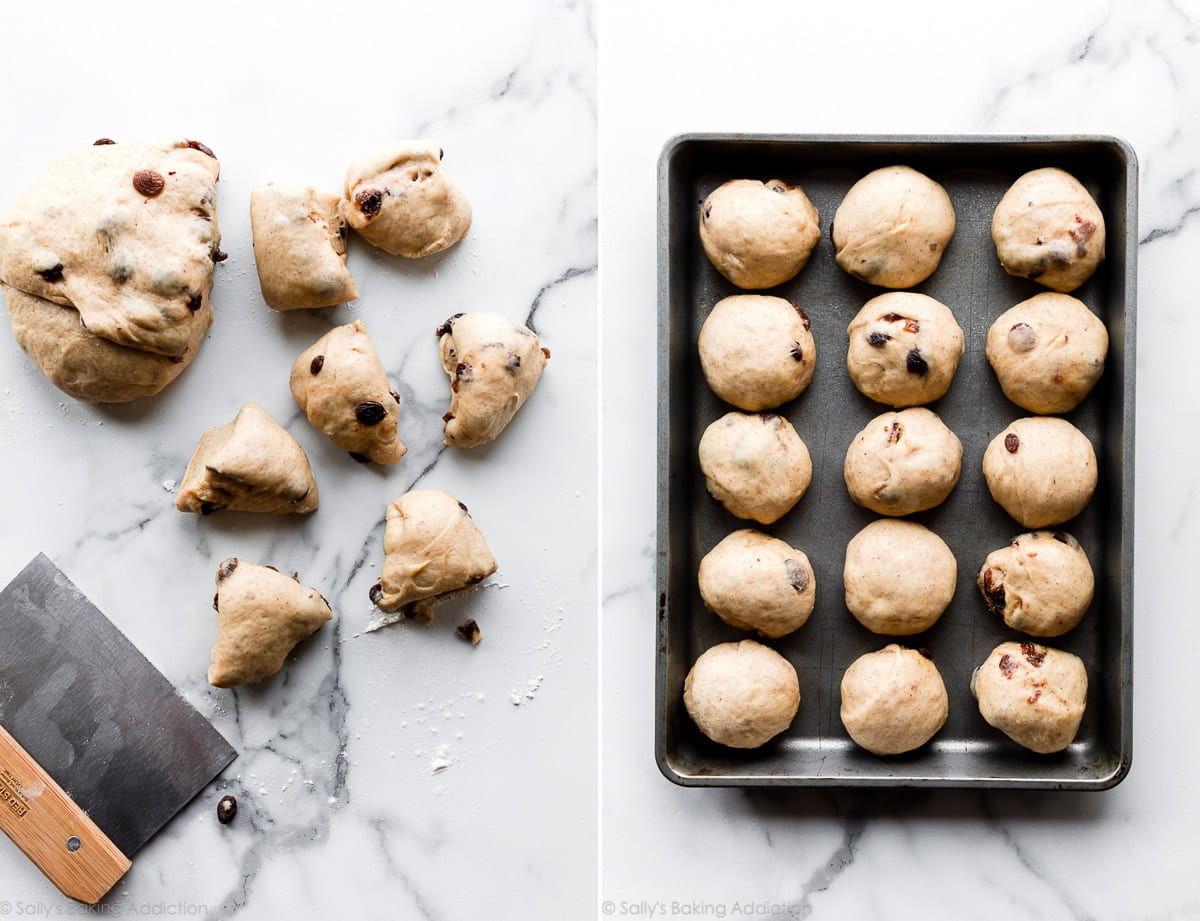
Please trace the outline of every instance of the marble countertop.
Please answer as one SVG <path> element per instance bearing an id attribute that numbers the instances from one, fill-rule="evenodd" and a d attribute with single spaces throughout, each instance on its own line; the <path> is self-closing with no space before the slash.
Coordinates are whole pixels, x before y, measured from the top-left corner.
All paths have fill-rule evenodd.
<path id="1" fill-rule="evenodd" d="M 53 389 L 22 354 L 0 319 L 0 585 L 40 550 L 52 558 L 239 751 L 239 758 L 135 857 L 133 869 L 100 907 L 104 913 L 247 918 L 543 918 L 591 915 L 595 905 L 597 581 L 596 73 L 593 11 L 584 3 L 526 0 L 494 6 L 459 2 L 413 7 L 383 3 L 157 5 L 117 1 L 85 21 L 68 2 L 10 5 L 0 17 L 0 116 L 9 127 L 0 161 L 0 211 L 50 159 L 93 140 L 174 134 L 202 139 L 221 157 L 218 210 L 228 260 L 217 268 L 213 328 L 195 363 L 158 397 L 110 408 L 81 404 Z M 349 260 L 361 297 L 339 308 L 276 314 L 261 299 L 251 248 L 248 199 L 254 184 L 289 177 L 339 188 L 347 165 L 361 152 L 404 137 L 436 137 L 474 209 L 469 238 L 443 255 L 410 263 L 351 238 Z M 466 502 L 499 561 L 499 571 L 475 593 L 442 606 L 434 625 L 400 624 L 368 635 L 368 589 L 379 574 L 385 504 L 415 486 L 449 489 Z M 172 492 L 203 429 L 227 422 L 248 399 L 260 403 L 303 444 L 321 488 L 321 509 L 304 519 L 221 512 L 206 518 L 175 512 Z M 433 330 L 453 312 L 492 310 L 530 324 L 554 354 L 537 391 L 497 443 L 471 451 L 444 448 L 440 425 L 450 397 Z M 330 599 L 336 619 L 293 653 L 281 673 L 257 686 L 218 691 L 205 681 L 217 621 L 210 605 L 217 563 L 232 554 L 292 571 Z M 403 396 L 399 428 L 409 453 L 395 467 L 359 466 L 311 427 L 292 400 L 287 380 L 292 359 L 329 328 L 358 319 L 367 325 L 390 379 Z M 0 914 L 60 914 L 73 907 L 0 835 Z M 214 805 L 227 792 L 240 800 L 234 824 L 218 826 Z M 453 635 L 467 617 L 478 619 L 484 639 L 475 649 Z"/>
<path id="2" fill-rule="evenodd" d="M 602 915 L 617 918 L 1001 919 L 1200 918 L 1196 836 L 1200 783 L 1193 765 L 1200 754 L 1189 706 L 1192 649 L 1200 636 L 1188 581 L 1200 532 L 1194 471 L 1200 431 L 1191 397 L 1190 277 L 1200 235 L 1200 53 L 1200 5 L 1157 1 L 1049 7 L 1027 0 L 997 5 L 882 4 L 683 3 L 638 4 L 618 0 L 601 4 L 601 279 L 604 307 L 603 407 Z M 704 789 L 675 787 L 660 775 L 654 759 L 655 563 L 656 167 L 661 146 L 675 134 L 700 131 L 788 133 L 1105 133 L 1127 138 L 1141 161 L 1137 397 L 1134 757 L 1130 774 L 1115 790 L 1099 793 Z"/>

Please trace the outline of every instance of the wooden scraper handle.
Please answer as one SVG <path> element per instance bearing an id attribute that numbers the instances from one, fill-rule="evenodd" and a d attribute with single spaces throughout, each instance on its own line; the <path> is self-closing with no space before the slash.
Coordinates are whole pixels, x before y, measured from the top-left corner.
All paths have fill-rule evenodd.
<path id="1" fill-rule="evenodd" d="M 131 862 L 4 728 L 0 726 L 0 827 L 67 897 L 89 904 L 95 904 L 118 882 L 131 866 Z"/>

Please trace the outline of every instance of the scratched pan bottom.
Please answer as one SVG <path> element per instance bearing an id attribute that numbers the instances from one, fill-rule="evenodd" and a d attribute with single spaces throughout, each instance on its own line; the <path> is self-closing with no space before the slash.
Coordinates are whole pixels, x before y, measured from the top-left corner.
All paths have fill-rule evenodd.
<path id="1" fill-rule="evenodd" d="M 1136 158 L 1126 143 L 1107 137 L 843 137 L 688 135 L 667 143 L 659 169 L 658 648 L 656 691 L 656 759 L 667 778 L 683 785 L 929 786 L 1105 789 L 1123 780 L 1131 760 L 1134 326 L 1136 279 Z M 860 395 L 846 373 L 847 325 L 866 300 L 882 292 L 843 273 L 835 264 L 828 230 L 837 206 L 853 183 L 870 170 L 897 163 L 909 164 L 945 185 L 957 213 L 957 230 L 937 272 L 917 289 L 949 305 L 964 331 L 966 350 L 948 395 L 931 406 L 963 443 L 963 473 L 957 487 L 942 507 L 911 517 L 934 530 L 952 548 L 958 563 L 958 585 L 950 607 L 929 631 L 897 642 L 931 649 L 951 701 L 947 723 L 931 743 L 907 755 L 879 758 L 850 742 L 838 716 L 841 675 L 853 660 L 892 641 L 865 630 L 845 609 L 841 575 L 849 538 L 877 516 L 853 504 L 844 487 L 841 464 L 853 435 L 885 408 Z M 1076 293 L 1107 325 L 1111 343 L 1104 376 L 1091 395 L 1067 417 L 1093 441 L 1099 462 L 1100 485 L 1087 510 L 1063 527 L 1080 539 L 1096 571 L 1096 596 L 1081 626 L 1047 644 L 1078 654 L 1088 667 L 1088 706 L 1076 740 L 1065 752 L 1047 756 L 1028 752 L 985 723 L 969 691 L 970 675 L 998 642 L 1026 638 L 986 612 L 974 580 L 984 557 L 1024 530 L 990 499 L 980 468 L 984 447 L 1010 420 L 1030 414 L 1006 400 L 984 356 L 985 336 L 996 315 L 1045 289 L 1028 280 L 1008 277 L 999 266 L 990 237 L 991 213 L 1008 187 L 1026 170 L 1059 165 L 1087 185 L 1106 218 L 1108 259 Z M 814 381 L 803 395 L 777 410 L 791 421 L 813 456 L 813 483 L 793 511 L 770 527 L 736 519 L 707 495 L 695 455 L 703 428 L 732 408 L 710 393 L 695 351 L 700 326 L 717 299 L 740 292 L 708 264 L 697 235 L 698 204 L 719 184 L 732 178 L 782 179 L 801 184 L 820 212 L 822 239 L 799 278 L 770 291 L 807 309 L 818 351 Z M 700 735 L 682 705 L 683 678 L 697 657 L 713 644 L 748 637 L 704 609 L 695 581 L 700 558 L 729 532 L 754 526 L 807 552 L 817 578 L 817 604 L 809 623 L 788 637 L 767 641 L 797 668 L 803 702 L 790 730 L 758 750 L 736 752 Z"/>

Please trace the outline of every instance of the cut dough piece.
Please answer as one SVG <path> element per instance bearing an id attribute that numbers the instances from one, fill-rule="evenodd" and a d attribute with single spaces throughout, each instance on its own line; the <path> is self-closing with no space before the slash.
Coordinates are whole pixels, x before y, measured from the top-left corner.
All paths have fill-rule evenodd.
<path id="1" fill-rule="evenodd" d="M 172 358 L 116 344 L 93 334 L 82 325 L 77 310 L 20 291 L 8 285 L 2 285 L 8 307 L 14 338 L 53 385 L 73 398 L 92 403 L 121 403 L 156 394 L 177 377 L 194 359 L 212 321 L 212 312 L 207 300 L 198 310 L 191 331 L 192 338 L 181 357 Z"/>
<path id="2" fill-rule="evenodd" d="M 398 438 L 398 394 L 390 389 L 385 372 L 363 324 L 356 322 L 332 329 L 298 357 L 291 370 L 290 388 L 298 404 L 313 425 L 325 433 L 335 445 L 349 452 L 355 460 L 391 464 L 397 463 L 407 450 Z"/>
<path id="3" fill-rule="evenodd" d="M 812 474 L 811 458 L 806 446 L 787 419 L 773 413 L 751 414 L 731 412 L 709 425 L 701 438 L 698 451 L 700 467 L 705 476 L 707 489 L 734 516 L 767 524 L 777 521 L 798 502 L 810 485 Z"/>
<path id="4" fill-rule="evenodd" d="M 450 597 L 472 589 L 497 570 L 497 564 L 481 532 L 462 503 L 449 492 L 440 490 L 413 490 L 392 502 L 387 508 L 384 541 L 385 557 L 381 580 L 370 589 L 371 600 L 383 612 L 397 612 L 430 623 L 434 605 Z"/>
<path id="5" fill-rule="evenodd" d="M 204 432 L 190 461 L 176 497 L 175 505 L 180 511 L 204 514 L 220 509 L 274 513 L 306 513 L 318 509 L 318 491 L 307 456 L 298 442 L 258 404 L 249 402 L 242 407 L 233 421 Z"/>
<path id="6" fill-rule="evenodd" d="M 1063 418 L 1038 416 L 1015 420 L 990 442 L 983 456 L 982 469 L 990 493 L 1009 515 L 1027 528 L 1041 528 L 1063 523 L 1081 513 L 1088 503 L 1097 485 L 1097 462 L 1093 447 L 1085 435 Z"/>
<path id="7" fill-rule="evenodd" d="M 1022 175 L 1003 196 L 993 215 L 991 231 L 999 261 L 1009 275 L 1028 278 L 1057 292 L 1072 292 L 1090 277 L 1104 258 L 1106 237 L 1103 215 L 1087 189 L 1071 174 L 1056 168 L 1041 168 Z"/>
<path id="8" fill-rule="evenodd" d="M 230 558 L 221 563 L 217 571 L 214 605 L 218 613 L 218 637 L 213 650 L 208 679 L 213 686 L 225 688 L 259 681 L 278 672 L 295 645 L 333 618 L 330 606 L 320 593 L 279 572 L 272 567 L 253 564 L 237 558 Z"/>
<path id="9" fill-rule="evenodd" d="M 943 502 L 957 484 L 961 471 L 962 446 L 956 435 L 930 410 L 918 407 L 877 416 L 855 438 L 848 449 L 844 466 L 844 478 L 850 496 L 857 504 L 883 515 L 902 516 L 932 508 Z"/>
<path id="10" fill-rule="evenodd" d="M 795 277 L 807 262 L 820 237 L 819 214 L 800 186 L 775 179 L 765 183 L 757 180 L 739 179 L 725 182 L 711 193 L 701 205 L 699 232 L 702 245 L 713 266 L 732 283 L 744 289 L 765 289 L 781 284 Z"/>
<path id="11" fill-rule="evenodd" d="M 970 688 L 978 702 L 980 713 L 987 722 L 1024 747 L 1038 753 L 1053 753 L 1067 748 L 1076 736 L 1086 708 L 1088 683 L 1086 669 L 1081 659 L 1070 653 L 1028 642 L 1007 642 L 998 645 L 972 675 Z"/>
<path id="12" fill-rule="evenodd" d="M 755 631 L 768 638 L 777 638 L 792 632 L 806 623 L 815 606 L 816 580 L 808 557 L 783 541 L 751 529 L 741 529 L 730 534 L 705 555 L 699 564 L 698 581 L 700 593 L 705 605 L 727 623 L 739 629 Z"/>
<path id="13" fill-rule="evenodd" d="M 364 156 L 350 166 L 345 179 L 345 198 L 340 207 L 349 225 L 368 241 L 390 253 L 410 258 L 424 257 L 447 249 L 465 236 L 471 225 L 471 208 L 461 188 L 449 178 L 441 167 L 442 151 L 434 140 L 411 140 L 399 142 Z"/>
<path id="14" fill-rule="evenodd" d="M 196 347 L 195 327 L 208 327 L 207 310 L 215 262 L 222 259 L 214 193 L 220 166 L 211 151 L 197 142 L 180 140 L 107 143 L 78 150 L 58 160 L 33 180 L 0 223 L 0 280 L 20 290 L 76 310 L 87 331 L 116 344 L 177 358 Z"/>
<path id="15" fill-rule="evenodd" d="M 458 447 L 473 447 L 485 444 L 497 438 L 534 390 L 550 356 L 549 350 L 541 347 L 537 336 L 526 327 L 497 314 L 483 312 L 454 315 L 437 329 L 442 366 L 450 379 L 452 393 L 450 410 L 444 417 L 444 439 L 446 444 Z"/>
<path id="16" fill-rule="evenodd" d="M 952 552 L 939 535 L 917 523 L 903 520 L 883 519 L 868 524 L 848 543 L 844 567 L 845 604 L 855 618 L 875 634 L 906 636 L 922 632 L 933 626 L 951 602 L 957 585 L 957 564 Z"/>
<path id="17" fill-rule="evenodd" d="M 1007 626 L 1037 637 L 1061 636 L 1079 624 L 1090 605 L 1094 591 L 1094 574 L 1086 553 L 1073 536 L 1061 531 L 1038 531 L 1019 535 L 1006 546 L 989 554 L 980 570 L 977 582 L 990 613 L 1002 616 Z"/>
<path id="18" fill-rule="evenodd" d="M 842 678 L 840 716 L 847 731 L 856 744 L 877 755 L 893 755 L 911 751 L 925 744 L 942 728 L 948 716 L 948 696 L 940 673 L 926 652 L 889 644 L 884 649 L 861 656 L 847 669 Z"/>
<path id="19" fill-rule="evenodd" d="M 798 675 L 790 662 L 774 650 L 753 640 L 714 645 L 699 657 L 686 677 L 684 685 L 684 704 L 689 714 L 701 731 L 714 742 L 738 749 L 757 748 L 788 728 L 797 713 L 800 701 Z"/>
<path id="20" fill-rule="evenodd" d="M 272 183 L 254 188 L 250 208 L 255 261 L 264 301 L 274 309 L 320 308 L 340 304 L 359 296 L 346 263 L 346 222 L 339 212 L 340 196 L 299 183 Z"/>

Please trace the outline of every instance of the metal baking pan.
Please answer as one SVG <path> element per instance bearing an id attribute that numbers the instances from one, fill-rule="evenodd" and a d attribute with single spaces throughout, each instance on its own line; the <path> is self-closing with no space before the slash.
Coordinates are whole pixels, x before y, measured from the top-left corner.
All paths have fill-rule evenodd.
<path id="1" fill-rule="evenodd" d="M 1137 169 L 1134 151 L 1118 138 L 1090 136 L 818 136 L 691 134 L 668 141 L 659 163 L 659 340 L 656 759 L 666 778 L 683 785 L 990 787 L 1099 790 L 1115 786 L 1128 772 L 1132 755 L 1133 497 Z M 890 642 L 860 626 L 845 608 L 841 575 L 846 544 L 874 515 L 851 502 L 841 477 L 845 451 L 855 433 L 885 408 L 860 395 L 846 373 L 847 325 L 866 300 L 881 292 L 838 269 L 828 231 L 837 206 L 853 183 L 871 169 L 898 163 L 911 165 L 945 185 L 957 212 L 957 229 L 938 270 L 916 289 L 950 305 L 965 333 L 966 351 L 948 395 L 931 406 L 964 443 L 963 474 L 944 505 L 913 517 L 945 539 L 958 560 L 958 586 L 950 607 L 929 632 L 897 641 L 931 649 L 950 695 L 949 719 L 934 740 L 913 753 L 883 759 L 855 747 L 839 719 L 841 675 L 855 658 Z M 968 688 L 972 671 L 1000 641 L 1024 638 L 987 613 L 974 580 L 985 556 L 1025 530 L 991 500 L 980 470 L 984 447 L 1010 420 L 1030 414 L 1006 400 L 983 353 L 987 329 L 999 313 L 1044 289 L 1029 280 L 1008 277 L 998 263 L 990 236 L 990 216 L 1008 186 L 1024 172 L 1044 165 L 1065 168 L 1087 186 L 1106 216 L 1107 259 L 1076 293 L 1107 325 L 1111 343 L 1105 373 L 1093 393 L 1067 417 L 1093 441 L 1099 462 L 1099 487 L 1085 512 L 1062 527 L 1079 537 L 1096 571 L 1096 597 L 1081 626 L 1048 644 L 1078 654 L 1088 667 L 1088 706 L 1076 740 L 1066 751 L 1050 756 L 1028 752 L 985 723 Z M 703 428 L 730 409 L 708 389 L 695 350 L 700 326 L 717 299 L 739 292 L 708 263 L 697 234 L 699 203 L 721 182 L 735 178 L 781 179 L 801 184 L 820 212 L 822 240 L 798 278 L 771 291 L 807 308 L 817 345 L 816 373 L 808 391 L 778 410 L 791 421 L 813 455 L 813 483 L 794 510 L 770 527 L 735 519 L 707 494 L 696 457 Z M 747 637 L 704 609 L 696 583 L 698 560 L 728 532 L 746 526 L 758 527 L 808 553 L 817 578 L 817 606 L 807 625 L 789 636 L 768 642 L 797 667 L 803 700 L 790 730 L 758 750 L 738 752 L 702 737 L 682 705 L 683 678 L 697 657 L 713 644 Z"/>

